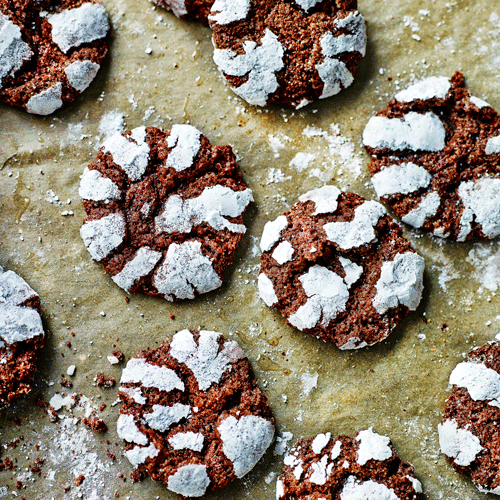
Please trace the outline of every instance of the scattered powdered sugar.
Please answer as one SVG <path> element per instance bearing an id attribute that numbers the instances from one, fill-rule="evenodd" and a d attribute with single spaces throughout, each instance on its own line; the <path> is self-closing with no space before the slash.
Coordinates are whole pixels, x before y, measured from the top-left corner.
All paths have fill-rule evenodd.
<path id="1" fill-rule="evenodd" d="M 265 252 L 270 250 L 276 242 L 278 242 L 281 236 L 282 232 L 286 229 L 288 225 L 288 221 L 285 215 L 281 215 L 273 221 L 268 222 L 265 224 L 260 243 L 261 252 Z"/>
<path id="2" fill-rule="evenodd" d="M 445 77 L 439 77 L 433 76 L 412 85 L 395 95 L 395 99 L 401 102 L 411 102 L 415 100 L 426 100 L 434 98 L 444 99 L 451 87 L 451 83 L 449 79 Z"/>
<path id="3" fill-rule="evenodd" d="M 59 82 L 43 91 L 33 95 L 26 104 L 26 110 L 30 113 L 45 116 L 50 114 L 63 106 L 62 95 L 62 83 Z"/>
<path id="4" fill-rule="evenodd" d="M 78 60 L 67 66 L 64 71 L 71 86 L 78 91 L 83 92 L 90 84 L 94 79 L 100 69 L 100 65 L 88 60 L 82 61 Z"/>
<path id="5" fill-rule="evenodd" d="M 416 228 L 419 228 L 423 226 L 427 218 L 436 215 L 437 212 L 441 204 L 441 197 L 437 191 L 428 192 L 413 209 L 401 218 L 402 221 Z"/>
<path id="6" fill-rule="evenodd" d="M 213 383 L 219 383 L 224 373 L 232 369 L 231 363 L 246 357 L 235 341 L 226 341 L 223 349 L 219 353 L 219 345 L 218 340 L 223 336 L 219 333 L 210 331 L 200 331 L 200 334 L 197 345 L 192 333 L 188 330 L 184 330 L 174 335 L 170 347 L 170 355 L 180 362 L 185 364 L 193 373 L 197 381 L 200 390 L 205 391 L 209 389 Z"/>
<path id="7" fill-rule="evenodd" d="M 391 165 L 383 169 L 372 176 L 371 180 L 379 198 L 387 195 L 402 194 L 407 194 L 415 192 L 423 188 L 427 188 L 433 176 L 423 167 L 412 162 L 408 162 L 395 165 Z"/>
<path id="8" fill-rule="evenodd" d="M 2 87 L 2 80 L 7 76 L 13 75 L 16 71 L 20 69 L 24 63 L 30 59 L 33 53 L 29 45 L 22 40 L 21 30 L 19 26 L 13 23 L 8 16 L 0 12 L 0 90 Z"/>
<path id="9" fill-rule="evenodd" d="M 304 372 L 299 375 L 302 385 L 302 389 L 301 394 L 308 397 L 317 386 L 319 375 L 318 373 L 312 373 Z"/>
<path id="10" fill-rule="evenodd" d="M 168 489 L 174 492 L 187 497 L 198 497 L 204 495 L 210 483 L 210 479 L 207 473 L 206 466 L 201 464 L 190 464 L 179 467 L 173 475 L 169 476 L 167 484 Z"/>
<path id="11" fill-rule="evenodd" d="M 102 117 L 99 123 L 99 131 L 105 138 L 105 139 L 121 133 L 124 131 L 125 125 L 124 115 L 115 110 L 114 111 L 110 111 L 104 115 Z"/>
<path id="12" fill-rule="evenodd" d="M 259 295 L 261 299 L 265 302 L 267 306 L 271 307 L 278 302 L 278 298 L 275 292 L 273 284 L 271 280 L 263 273 L 260 273 L 258 279 L 258 285 Z"/>
<path id="13" fill-rule="evenodd" d="M 473 277 L 485 288 L 493 292 L 497 291 L 500 287 L 500 249 L 495 241 L 490 243 L 481 243 L 477 244 L 470 250 L 466 260 L 469 263 L 473 266 Z"/>
<path id="14" fill-rule="evenodd" d="M 380 277 L 376 284 L 377 293 L 373 300 L 373 305 L 379 314 L 383 314 L 389 309 L 404 305 L 411 311 L 415 310 L 420 302 L 422 296 L 423 286 L 424 259 L 419 255 L 413 252 L 408 252 L 401 254 L 397 254 L 393 261 L 385 262 L 382 265 Z"/>
<path id="15" fill-rule="evenodd" d="M 302 202 L 313 201 L 315 204 L 315 210 L 312 215 L 315 215 L 327 213 L 332 213 L 336 211 L 338 204 L 338 199 L 341 194 L 340 190 L 334 186 L 329 185 L 316 189 L 312 190 L 300 196 L 298 201 Z"/>
<path id="16" fill-rule="evenodd" d="M 178 232 L 189 233 L 195 226 L 206 223 L 217 230 L 227 229 L 232 232 L 239 233 L 246 233 L 245 225 L 229 222 L 225 217 L 237 217 L 241 215 L 249 204 L 253 201 L 252 191 L 248 189 L 240 191 L 235 191 L 225 186 L 217 185 L 205 188 L 201 194 L 195 198 L 184 199 L 178 195 L 173 195 L 168 198 L 163 207 L 162 211 L 155 219 L 155 227 L 157 232 L 165 232 L 169 233 Z"/>
<path id="17" fill-rule="evenodd" d="M 284 53 L 283 47 L 274 33 L 266 28 L 265 32 L 260 45 L 253 41 L 246 40 L 243 44 L 244 54 L 238 54 L 229 49 L 214 49 L 214 61 L 222 72 L 231 76 L 248 76 L 247 81 L 238 87 L 232 87 L 233 91 L 252 105 L 266 106 L 269 95 L 276 91 L 278 87 L 276 73 L 284 67 L 283 57 Z"/>
<path id="18" fill-rule="evenodd" d="M 465 429 L 459 428 L 457 422 L 451 418 L 438 425 L 439 442 L 441 450 L 444 454 L 453 459 L 456 464 L 460 466 L 468 466 L 475 460 L 477 456 L 483 449 L 477 436 Z"/>
<path id="19" fill-rule="evenodd" d="M 79 7 L 71 9 L 65 9 L 59 13 L 48 15 L 47 20 L 52 26 L 52 40 L 59 46 L 63 52 L 67 53 L 71 48 L 103 38 L 107 35 L 109 28 L 108 20 L 106 10 L 102 4 L 85 3 Z"/>
<path id="20" fill-rule="evenodd" d="M 84 223 L 80 230 L 80 234 L 91 256 L 97 261 L 101 261 L 106 257 L 123 242 L 126 232 L 126 224 L 123 215 L 118 213 L 114 213 L 100 219 L 88 221 Z"/>
<path id="21" fill-rule="evenodd" d="M 165 165 L 168 168 L 173 168 L 178 172 L 185 170 L 192 167 L 194 160 L 200 149 L 201 145 L 201 132 L 194 127 L 189 125 L 182 125 L 176 124 L 172 126 L 167 142 L 168 147 L 172 148 L 166 160 Z"/>
<path id="22" fill-rule="evenodd" d="M 224 25 L 247 18 L 251 3 L 250 0 L 215 0 L 212 6 L 210 15 L 209 16 L 209 20 L 213 21 L 220 25 Z"/>
<path id="23" fill-rule="evenodd" d="M 162 391 L 169 392 L 175 389 L 182 390 L 186 389 L 182 381 L 174 371 L 168 368 L 147 363 L 145 359 L 141 358 L 131 358 L 123 370 L 120 382 L 121 384 L 130 383 L 137 383 L 141 384 L 145 387 L 155 387 Z"/>
<path id="24" fill-rule="evenodd" d="M 137 280 L 147 275 L 152 271 L 163 255 L 161 252 L 154 251 L 147 247 L 141 247 L 132 259 L 126 263 L 122 270 L 116 275 L 111 278 L 118 286 L 127 291 L 129 291 Z"/>
<path id="25" fill-rule="evenodd" d="M 117 185 L 110 179 L 102 174 L 97 170 L 89 170 L 87 166 L 84 171 L 80 184 L 79 190 L 79 194 L 82 199 L 97 201 L 104 201 L 108 203 L 113 200 L 117 200 L 121 198 L 121 194 Z"/>
<path id="26" fill-rule="evenodd" d="M 153 275 L 153 283 L 159 293 L 163 294 L 167 300 L 173 301 L 174 297 L 178 299 L 192 299 L 195 295 L 195 290 L 199 293 L 206 293 L 215 289 L 221 286 L 222 282 L 218 274 L 214 271 L 212 260 L 204 255 L 199 241 L 186 241 L 181 244 L 172 243 L 169 247 L 164 260 Z"/>
<path id="27" fill-rule="evenodd" d="M 374 432 L 371 427 L 369 429 L 359 432 L 355 440 L 359 442 L 359 445 L 357 463 L 364 466 L 370 459 L 382 461 L 391 458 L 393 453 L 390 445 L 390 440 L 387 436 L 382 436 Z"/>
<path id="28" fill-rule="evenodd" d="M 300 172 L 301 172 L 308 168 L 310 164 L 316 159 L 316 155 L 314 154 L 299 152 L 294 157 L 290 162 L 289 165 L 296 168 Z"/>
<path id="29" fill-rule="evenodd" d="M 347 250 L 375 242 L 377 239 L 374 229 L 380 218 L 387 214 L 384 207 L 379 203 L 372 201 L 367 201 L 355 209 L 354 219 L 349 222 L 333 222 L 325 224 L 323 227 L 328 239 L 343 249 Z"/>
<path id="30" fill-rule="evenodd" d="M 288 446 L 288 442 L 293 438 L 293 434 L 291 432 L 283 431 L 280 436 L 276 436 L 275 445 L 273 453 L 275 455 L 283 455 L 287 450 Z"/>
<path id="31" fill-rule="evenodd" d="M 380 149 L 405 150 L 437 152 L 444 149 L 446 132 L 443 124 L 438 116 L 432 112 L 428 112 L 424 114 L 413 112 L 409 112 L 401 118 L 389 118 L 382 116 L 376 116 L 371 118 L 365 128 L 363 134 L 363 141 L 364 145 L 375 149 Z"/>
<path id="32" fill-rule="evenodd" d="M 348 477 L 340 494 L 340 500 L 363 500 L 367 499 L 388 500 L 398 500 L 399 498 L 392 489 L 388 488 L 386 485 L 370 480 L 365 481 L 359 480 L 354 476 L 352 475 Z"/>
<path id="33" fill-rule="evenodd" d="M 270 421 L 258 416 L 252 415 L 245 415 L 237 419 L 233 416 L 229 416 L 220 423 L 217 428 L 223 444 L 223 451 L 227 458 L 232 461 L 234 469 L 235 475 L 240 478 L 247 474 L 261 458 L 273 440 L 274 434 L 274 426 Z"/>
<path id="34" fill-rule="evenodd" d="M 489 401 L 488 405 L 500 407 L 500 375 L 494 370 L 481 363 L 473 361 L 466 361 L 458 364 L 452 372 L 450 376 L 449 383 L 466 389 L 471 397 L 475 401 Z"/>

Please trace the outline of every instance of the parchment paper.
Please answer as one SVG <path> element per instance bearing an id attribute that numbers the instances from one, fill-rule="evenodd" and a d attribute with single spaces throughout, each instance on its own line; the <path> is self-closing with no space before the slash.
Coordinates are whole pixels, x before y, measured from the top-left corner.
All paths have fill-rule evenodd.
<path id="1" fill-rule="evenodd" d="M 144 0 L 105 0 L 113 28 L 109 55 L 95 82 L 74 104 L 46 119 L 0 105 L 0 264 L 21 274 L 41 296 L 44 324 L 50 333 L 32 394 L 0 415 L 2 458 L 17 459 L 16 470 L 0 471 L 0 496 L 45 499 L 177 498 L 149 478 L 133 485 L 128 477 L 132 467 L 121 454 L 122 446 L 115 429 L 118 414 L 117 389 L 101 389 L 93 384 L 98 370 L 119 380 L 122 365 L 111 366 L 106 355 L 119 348 L 129 357 L 147 346 L 154 347 L 182 328 L 218 330 L 237 340 L 247 354 L 277 419 L 278 443 L 248 476 L 207 499 L 274 499 L 275 483 L 283 463 L 285 445 L 321 432 L 353 434 L 372 425 L 376 432 L 390 436 L 401 457 L 413 463 L 428 500 L 457 500 L 485 498 L 468 480 L 455 473 L 439 450 L 437 428 L 448 393 L 448 375 L 469 349 L 493 338 L 500 331 L 497 290 L 500 284 L 500 242 L 456 244 L 405 227 L 405 234 L 426 261 L 425 296 L 418 310 L 381 345 L 347 353 L 286 326 L 283 318 L 258 300 L 256 283 L 259 261 L 258 241 L 265 223 L 287 210 L 303 192 L 330 182 L 376 200 L 366 167 L 369 159 L 360 142 L 365 123 L 398 90 L 416 79 L 434 75 L 451 76 L 456 69 L 463 70 L 472 93 L 500 111 L 500 3 L 489 0 L 461 1 L 359 0 L 359 8 L 368 22 L 369 47 L 352 87 L 338 96 L 297 111 L 253 108 L 234 95 L 215 69 L 209 28 L 181 21 Z M 174 304 L 144 296 L 127 296 L 90 257 L 78 233 L 84 213 L 77 191 L 80 177 L 108 133 L 119 128 L 121 117 L 127 129 L 142 125 L 168 127 L 175 123 L 192 123 L 215 144 L 232 144 L 240 156 L 239 164 L 257 200 L 246 216 L 247 230 L 222 288 L 196 300 Z M 56 392 L 81 394 L 79 406 L 59 410 L 60 422 L 52 424 L 36 400 L 49 401 Z M 103 405 L 107 408 L 96 412 L 110 426 L 106 434 L 97 435 L 73 419 Z M 59 380 L 71 364 L 76 366 L 72 389 L 59 386 Z M 44 459 L 40 475 L 29 471 L 37 456 Z M 72 483 L 82 473 L 86 478 L 79 487 Z M 19 438 L 16 449 L 6 444 Z"/>

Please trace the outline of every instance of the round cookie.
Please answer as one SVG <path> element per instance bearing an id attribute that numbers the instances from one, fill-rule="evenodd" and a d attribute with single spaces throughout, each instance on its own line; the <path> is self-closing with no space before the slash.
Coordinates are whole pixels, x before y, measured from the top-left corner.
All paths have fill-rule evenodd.
<path id="1" fill-rule="evenodd" d="M 371 428 L 358 433 L 354 438 L 343 435 L 332 438 L 330 433 L 320 434 L 313 438 L 299 440 L 285 459 L 285 466 L 277 482 L 276 493 L 276 500 L 414 500 L 421 499 L 422 488 L 421 484 L 414 474 L 414 467 L 409 463 L 401 460 L 392 446 L 389 438 L 376 433 Z"/>
<path id="2" fill-rule="evenodd" d="M 183 329 L 154 350 L 141 352 L 129 361 L 122 374 L 119 395 L 123 402 L 117 426 L 119 436 L 125 440 L 125 454 L 134 467 L 149 474 L 154 480 L 163 481 L 168 489 L 185 497 L 199 497 L 247 474 L 261 458 L 274 438 L 274 423 L 266 398 L 253 377 L 248 360 L 236 342 L 224 338 L 220 333 L 208 331 L 195 332 Z"/>
<path id="3" fill-rule="evenodd" d="M 81 229 L 81 235 L 92 257 L 100 262 L 118 286 L 129 292 L 141 292 L 171 300 L 191 299 L 200 294 L 214 290 L 222 284 L 224 270 L 231 262 L 239 241 L 246 230 L 241 216 L 254 197 L 243 181 L 230 146 L 214 146 L 195 128 L 189 125 L 175 125 L 166 131 L 152 127 L 139 127 L 123 135 L 117 134 L 106 141 L 98 154 L 97 160 L 84 171 L 79 190 L 87 216 Z"/>
<path id="4" fill-rule="evenodd" d="M 89 0 L 26 0 L 20 3 L 13 0 L 0 0 L 0 101 L 10 105 L 23 108 L 30 113 L 41 115 L 49 115 L 76 97 L 87 88 L 95 77 L 107 52 L 106 38 L 109 28 L 107 13 L 103 5 L 99 1 Z"/>
<path id="5" fill-rule="evenodd" d="M 356 69 L 366 50 L 366 29 L 364 19 L 357 10 L 357 0 L 278 0 L 271 2 L 267 0 L 215 0 L 209 18 L 209 24 L 213 31 L 214 60 L 222 74 L 226 77 L 234 92 L 251 104 L 262 106 L 272 104 L 289 105 L 298 109 L 314 101 L 335 95 L 352 83 Z"/>
<path id="6" fill-rule="evenodd" d="M 179 18 L 191 21 L 199 21 L 208 26 L 208 17 L 211 7 L 215 0 L 151 0 L 157 5 L 170 11 Z"/>
<path id="7" fill-rule="evenodd" d="M 36 363 L 39 351 L 43 348 L 45 341 L 45 336 L 41 318 L 40 300 L 38 294 L 20 277 L 12 271 L 5 271 L 0 265 L 0 408 L 8 406 L 20 397 L 30 392 L 36 370 Z"/>
<path id="8" fill-rule="evenodd" d="M 481 492 L 500 495 L 500 465 L 498 460 L 500 444 L 500 334 L 494 340 L 470 351 L 467 360 L 458 364 L 451 373 L 449 382 L 453 387 L 450 397 L 446 400 L 443 420 L 438 426 L 441 451 L 447 456 L 454 469 L 458 472 L 470 476 L 473 482 Z"/>
<path id="9" fill-rule="evenodd" d="M 472 96 L 464 86 L 462 73 L 456 72 L 451 79 L 444 77 L 432 77 L 417 83 L 398 93 L 388 106 L 369 121 L 364 131 L 363 142 L 372 157 L 369 167 L 373 184 L 379 197 L 393 209 L 403 222 L 430 232 L 437 236 L 463 241 L 478 237 L 490 239 L 500 235 L 500 115 L 485 102 Z"/>
<path id="10" fill-rule="evenodd" d="M 358 349 L 381 341 L 387 337 L 403 317 L 416 309 L 422 296 L 424 259 L 412 250 L 408 241 L 402 237 L 402 230 L 379 203 L 365 200 L 359 195 L 342 192 L 334 186 L 325 186 L 302 195 L 290 211 L 265 225 L 260 244 L 262 252 L 258 284 L 260 296 L 267 305 L 280 311 L 290 325 L 304 332 L 334 343 L 341 349 Z"/>

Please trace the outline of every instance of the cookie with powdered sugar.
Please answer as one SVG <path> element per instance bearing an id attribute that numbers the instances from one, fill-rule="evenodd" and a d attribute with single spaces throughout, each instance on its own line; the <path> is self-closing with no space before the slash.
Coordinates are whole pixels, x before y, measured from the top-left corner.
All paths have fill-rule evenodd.
<path id="1" fill-rule="evenodd" d="M 119 395 L 123 403 L 117 425 L 118 434 L 125 442 L 125 455 L 135 468 L 150 475 L 154 480 L 163 481 L 168 489 L 185 497 L 199 497 L 209 491 L 223 487 L 237 478 L 242 478 L 256 465 L 274 439 L 274 421 L 265 397 L 254 378 L 247 358 L 236 342 L 225 338 L 218 332 L 182 330 L 154 350 L 140 352 L 128 362 L 122 373 Z"/>
<path id="2" fill-rule="evenodd" d="M 262 252 L 258 285 L 260 297 L 269 307 L 278 309 L 290 325 L 304 332 L 334 343 L 341 349 L 358 349 L 384 340 L 397 325 L 401 319 L 417 308 L 422 296 L 424 259 L 412 250 L 408 241 L 402 237 L 402 229 L 387 213 L 382 205 L 374 201 L 368 201 L 353 193 L 344 193 L 334 186 L 325 186 L 302 195 L 290 211 L 265 225 L 260 244 Z"/>
<path id="3" fill-rule="evenodd" d="M 285 466 L 277 482 L 276 493 L 276 500 L 417 500 L 422 498 L 422 487 L 420 481 L 415 477 L 413 465 L 400 459 L 388 437 L 377 434 L 370 428 L 358 433 L 354 438 L 344 435 L 332 437 L 330 433 L 320 434 L 313 438 L 299 440 L 284 461 Z"/>
<path id="4" fill-rule="evenodd" d="M 438 236 L 463 241 L 476 237 L 491 239 L 500 235 L 500 115 L 484 101 L 473 96 L 464 86 L 464 79 L 461 73 L 456 72 L 451 79 L 444 77 L 430 77 L 399 92 L 386 108 L 369 121 L 364 131 L 363 142 L 372 157 L 369 167 L 375 189 L 379 197 L 392 208 L 402 221 L 416 228 L 421 228 Z"/>
<path id="5" fill-rule="evenodd" d="M 357 10 L 357 0 L 279 0 L 271 2 L 267 0 L 215 0 L 209 18 L 209 24 L 213 31 L 214 61 L 231 86 L 234 92 L 251 104 L 262 106 L 273 104 L 287 105 L 300 108 L 314 101 L 335 95 L 352 84 L 356 70 L 366 50 L 366 30 L 364 18 Z"/>
<path id="6" fill-rule="evenodd" d="M 208 26 L 208 17 L 211 7 L 215 0 L 151 0 L 157 5 L 170 11 L 179 18 L 191 21 L 199 21 Z"/>
<path id="7" fill-rule="evenodd" d="M 77 97 L 88 87 L 95 77 L 107 52 L 107 43 L 106 39 L 109 29 L 108 16 L 102 3 L 97 0 L 69 0 L 43 1 L 27 0 L 21 3 L 10 0 L 0 0 L 0 101 L 38 115 L 49 115 Z"/>
<path id="8" fill-rule="evenodd" d="M 200 294 L 212 291 L 221 285 L 225 268 L 230 264 L 239 242 L 246 230 L 242 215 L 253 200 L 252 194 L 243 181 L 231 146 L 213 146 L 196 128 L 189 125 L 175 125 L 167 131 L 152 127 L 139 127 L 125 134 L 117 134 L 108 139 L 98 153 L 97 160 L 84 171 L 79 190 L 87 216 L 81 229 L 81 236 L 92 257 L 101 263 L 117 285 L 129 292 L 141 292 L 171 300 L 191 299 Z"/>
<path id="9" fill-rule="evenodd" d="M 0 265 L 0 408 L 8 406 L 20 397 L 31 391 L 35 373 L 37 357 L 45 342 L 45 336 L 41 316 L 40 300 L 38 295 L 22 278 L 12 271 L 5 271 Z"/>
<path id="10" fill-rule="evenodd" d="M 443 420 L 438 426 L 439 439 L 441 450 L 448 458 L 455 471 L 471 477 L 472 481 L 481 492 L 500 495 L 500 464 L 498 460 L 500 447 L 500 334 L 494 340 L 470 351 L 467 360 L 458 364 L 452 372 L 448 381 L 453 387 L 450 397 L 446 400 Z"/>

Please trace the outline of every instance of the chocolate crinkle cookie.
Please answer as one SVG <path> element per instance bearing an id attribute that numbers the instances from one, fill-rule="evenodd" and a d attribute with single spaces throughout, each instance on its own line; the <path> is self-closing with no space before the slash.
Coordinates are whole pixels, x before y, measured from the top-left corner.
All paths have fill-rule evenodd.
<path id="1" fill-rule="evenodd" d="M 365 146 L 372 156 L 369 166 L 373 184 L 379 197 L 392 208 L 402 221 L 416 228 L 421 228 L 438 236 L 463 241 L 476 237 L 490 239 L 500 235 L 500 116 L 488 103 L 471 95 L 464 85 L 464 77 L 457 71 L 451 79 L 444 77 L 430 77 L 399 92 L 386 108 L 370 119 L 364 131 L 363 140 Z"/>
<path id="2" fill-rule="evenodd" d="M 325 186 L 302 195 L 290 211 L 265 225 L 261 240 L 261 267 L 258 282 L 260 296 L 267 305 L 280 311 L 290 325 L 304 332 L 334 343 L 341 349 L 358 349 L 385 339 L 397 325 L 402 318 L 417 308 L 422 296 L 424 259 L 412 250 L 408 241 L 402 237 L 402 229 L 387 213 L 382 205 L 373 201 L 368 201 L 353 193 L 343 193 L 334 186 Z"/>
<path id="3" fill-rule="evenodd" d="M 222 284 L 224 270 L 231 262 L 239 241 L 246 230 L 242 216 L 253 197 L 243 181 L 230 146 L 214 146 L 195 128 L 189 125 L 175 125 L 167 131 L 152 127 L 139 127 L 125 134 L 117 134 L 106 141 L 98 154 L 97 160 L 86 169 L 82 178 L 79 191 L 87 215 L 81 230 L 81 235 L 88 250 L 95 260 L 101 262 L 116 284 L 128 292 L 142 292 L 170 300 L 191 299 L 200 294 L 214 290 Z"/>
<path id="4" fill-rule="evenodd" d="M 118 434 L 125 442 L 125 455 L 134 467 L 146 472 L 155 480 L 163 481 L 168 489 L 185 497 L 199 497 L 210 491 L 223 487 L 230 482 L 247 474 L 261 458 L 274 438 L 274 423 L 266 398 L 253 377 L 248 360 L 236 342 L 226 339 L 219 333 L 208 331 L 195 332 L 183 329 L 155 350 L 140 352 L 128 362 L 122 374 L 119 395 L 123 402 L 117 425 Z"/>
<path id="5" fill-rule="evenodd" d="M 174 14 L 179 18 L 191 21 L 199 21 L 208 26 L 208 17 L 211 7 L 215 0 L 152 0 L 152 2 L 161 7 L 172 12 Z"/>
<path id="6" fill-rule="evenodd" d="M 40 300 L 38 294 L 20 277 L 12 271 L 5 271 L 0 265 L 0 408 L 8 406 L 17 399 L 31 391 L 35 373 L 38 354 L 45 344 L 45 336 L 41 318 Z"/>
<path id="7" fill-rule="evenodd" d="M 365 20 L 357 10 L 357 0 L 215 0 L 209 18 L 209 24 L 213 31 L 214 61 L 231 86 L 234 92 L 251 104 L 262 106 L 273 104 L 288 105 L 299 109 L 311 102 L 335 95 L 352 84 L 357 67 L 366 50 L 366 33 Z"/>
<path id="8" fill-rule="evenodd" d="M 88 87 L 95 77 L 107 52 L 106 38 L 109 28 L 108 18 L 105 8 L 99 1 L 80 0 L 0 0 L 0 101 L 14 106 L 23 108 L 30 113 L 41 115 L 48 115 L 59 109 L 66 103 L 73 100 Z"/>
<path id="9" fill-rule="evenodd" d="M 474 349 L 470 352 L 467 360 L 458 364 L 450 375 L 449 383 L 453 386 L 452 392 L 445 404 L 443 421 L 438 425 L 439 439 L 441 449 L 457 472 L 470 476 L 473 482 L 481 492 L 500 495 L 500 464 L 499 460 L 500 426 L 500 334 L 494 340 Z"/>
<path id="10" fill-rule="evenodd" d="M 420 481 L 415 477 L 413 465 L 400 459 L 392 445 L 389 438 L 375 433 L 370 429 L 359 432 L 354 438 L 342 435 L 332 438 L 330 433 L 320 434 L 313 438 L 299 440 L 284 460 L 285 466 L 277 482 L 276 493 L 276 500 L 417 500 L 422 498 L 422 489 Z"/>

